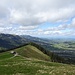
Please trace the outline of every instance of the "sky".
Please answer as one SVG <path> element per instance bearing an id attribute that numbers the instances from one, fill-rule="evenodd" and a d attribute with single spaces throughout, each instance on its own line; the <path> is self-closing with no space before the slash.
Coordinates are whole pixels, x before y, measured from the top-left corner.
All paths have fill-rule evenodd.
<path id="1" fill-rule="evenodd" d="M 0 3 L 0 33 L 12 34 L 21 35 L 28 35 L 40 37 L 75 37 L 75 0 L 1 0 Z"/>

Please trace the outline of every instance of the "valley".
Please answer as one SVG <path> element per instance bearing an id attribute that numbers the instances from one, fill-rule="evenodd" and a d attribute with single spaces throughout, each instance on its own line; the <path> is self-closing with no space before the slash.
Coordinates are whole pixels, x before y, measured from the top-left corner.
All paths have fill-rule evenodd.
<path id="1" fill-rule="evenodd" d="M 23 36 L 19 36 L 7 34 L 1 34 L 0 37 L 0 69 L 1 67 L 0 74 L 3 75 L 74 75 L 75 73 L 75 41 L 70 41 L 64 40 L 66 41 L 46 39 L 35 37 L 29 36 L 27 35 Z"/>

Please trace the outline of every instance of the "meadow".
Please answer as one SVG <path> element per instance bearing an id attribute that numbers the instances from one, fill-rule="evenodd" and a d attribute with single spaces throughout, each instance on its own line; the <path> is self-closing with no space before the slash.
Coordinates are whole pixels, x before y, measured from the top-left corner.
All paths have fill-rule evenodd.
<path id="1" fill-rule="evenodd" d="M 9 52 L 0 53 L 0 75 L 75 75 L 75 65 L 71 65 L 59 63 L 48 61 L 43 60 L 45 59 L 38 59 L 38 58 L 34 56 L 35 57 L 31 57 L 32 55 L 29 57 L 24 56 L 24 52 L 22 56 L 22 53 L 17 55 L 18 56 L 13 56 L 15 55 L 11 54 L 11 51 L 7 51 Z M 29 48 L 34 49 L 32 48 L 36 48 L 32 46 L 30 47 L 29 45 L 25 47 L 25 50 Z M 17 48 L 15 51 L 18 53 L 20 53 L 20 49 L 21 51 L 20 47 L 18 51 Z M 40 54 L 43 54 L 41 53 L 37 52 Z M 44 54 L 42 57 L 45 56 Z M 33 49 L 32 51 L 34 52 Z M 36 52 L 39 50 L 35 51 Z M 47 56 L 46 57 L 47 59 Z"/>

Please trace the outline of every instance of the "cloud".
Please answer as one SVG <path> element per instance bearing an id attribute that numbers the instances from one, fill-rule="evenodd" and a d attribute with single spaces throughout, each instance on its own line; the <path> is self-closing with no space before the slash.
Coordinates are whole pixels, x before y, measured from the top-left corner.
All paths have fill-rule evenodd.
<path id="1" fill-rule="evenodd" d="M 71 28 L 75 29 L 75 17 L 74 19 L 73 17 L 72 22 L 69 26 L 69 28 Z"/>
<path id="2" fill-rule="evenodd" d="M 46 35 L 51 36 L 49 35 L 54 36 L 75 36 L 75 24 L 74 25 L 73 20 L 75 22 L 74 20 L 75 20 L 75 19 L 74 19 L 73 19 L 71 24 L 63 24 L 59 25 L 56 27 L 51 27 L 44 29 L 38 29 L 37 33 L 39 34 L 37 35 Z"/>
<path id="3" fill-rule="evenodd" d="M 30 0 L 32 1 L 28 0 L 30 1 L 22 0 L 24 1 L 18 0 L 20 1 L 15 0 L 17 1 L 12 1 L 12 3 L 14 6 L 13 5 L 11 11 L 12 15 L 11 13 L 10 17 L 12 21 L 14 18 L 14 22 L 21 23 L 19 24 L 26 25 L 37 25 L 47 21 L 50 22 L 56 22 L 68 20 L 68 19 L 73 17 L 75 15 L 74 11 L 75 13 L 75 9 L 74 6 L 75 6 L 73 2 L 73 0 L 72 1 L 70 0 L 66 1 L 56 0 L 57 1 L 53 0 L 54 1 L 50 0 L 41 0 L 43 1 L 35 0 Z"/>
<path id="4" fill-rule="evenodd" d="M 41 1 L 40 0 L 29 0 L 27 1 L 27 0 L 23 0 L 21 1 L 21 0 L 12 0 L 10 1 L 10 0 L 7 0 L 5 1 L 4 0 L 0 2 L 4 2 L 5 5 L 3 5 L 11 10 L 9 16 L 11 17 L 9 18 L 13 22 L 19 23 L 23 25 L 37 25 L 37 24 L 40 24 L 44 22 L 49 21 L 49 22 L 57 22 L 57 21 L 63 21 L 72 17 L 75 15 L 74 11 L 75 12 L 75 9 L 74 6 L 75 6 L 75 1 L 74 0 L 69 0 L 67 1 L 67 0 L 63 1 L 62 0 L 41 0 Z M 5 13 L 4 13 L 6 10 L 4 11 L 4 10 L 2 10 L 2 13 L 0 13 L 2 15 L 4 16 Z M 2 14 L 3 12 L 4 14 Z M 6 2 L 6 3 L 5 3 Z M 2 9 L 2 8 L 1 8 Z M 7 14 L 8 15 L 8 14 Z"/>
<path id="5" fill-rule="evenodd" d="M 69 27 L 67 26 L 69 25 L 64 24 L 60 25 L 56 27 L 50 27 L 47 29 L 44 30 L 48 31 L 54 31 L 65 30 Z"/>
<path id="6" fill-rule="evenodd" d="M 19 29 L 22 30 L 30 30 L 37 29 L 38 26 L 20 26 Z"/>
<path id="7" fill-rule="evenodd" d="M 0 32 L 5 32 L 6 29 L 7 33 L 9 33 L 9 30 L 11 34 L 12 33 L 18 33 L 16 34 L 23 33 L 34 34 L 38 33 L 39 35 L 44 34 L 44 35 L 53 34 L 53 35 L 55 34 L 59 35 L 68 33 L 67 30 L 69 31 L 71 30 L 73 31 L 75 27 L 75 17 L 74 19 L 75 13 L 75 0 L 2 0 L 0 3 L 0 30 L 1 28 Z M 45 30 L 40 29 L 41 25 L 42 24 L 47 22 L 52 23 L 58 23 L 62 22 L 64 24 L 59 24 L 58 26 L 52 27 L 49 25 L 48 28 L 43 29 Z M 67 21 L 69 21 L 69 19 L 71 19 L 73 18 L 72 22 L 68 24 L 64 23 Z M 29 32 L 30 30 L 32 32 Z M 35 32 L 33 31 L 36 30 Z M 28 32 L 26 32 L 27 30 Z M 11 29 L 11 32 L 10 30 Z M 38 30 L 39 29 L 41 30 Z"/>

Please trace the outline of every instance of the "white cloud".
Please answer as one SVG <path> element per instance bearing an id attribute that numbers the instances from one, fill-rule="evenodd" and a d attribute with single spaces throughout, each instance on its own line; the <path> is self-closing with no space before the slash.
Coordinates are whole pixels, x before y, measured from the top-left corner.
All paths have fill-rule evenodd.
<path id="1" fill-rule="evenodd" d="M 20 26 L 19 29 L 22 30 L 30 30 L 37 29 L 38 26 Z"/>
<path id="2" fill-rule="evenodd" d="M 69 1 L 65 0 L 66 1 L 58 0 L 40 0 L 42 1 L 38 0 L 27 0 L 29 1 L 25 0 L 7 0 L 5 1 L 3 0 L 1 5 L 4 3 L 5 8 L 9 8 L 11 10 L 9 16 L 10 14 L 10 19 L 14 22 L 19 23 L 25 25 L 32 25 L 39 24 L 46 21 L 52 22 L 50 21 L 54 22 L 59 21 L 63 21 L 74 16 L 75 15 L 74 11 L 75 13 L 75 7 L 74 9 L 75 3 L 75 1 L 73 0 L 67 0 Z M 7 10 L 5 10 L 5 11 L 1 9 L 3 13 Z M 4 14 L 0 13 L 1 14 L 4 16 Z"/>
<path id="3" fill-rule="evenodd" d="M 8 9 L 2 6 L 0 6 L 0 19 L 2 19 L 7 18 L 9 13 Z"/>
<path id="4" fill-rule="evenodd" d="M 60 31 L 45 31 L 44 34 L 47 35 L 59 35 L 63 33 Z"/>
<path id="5" fill-rule="evenodd" d="M 34 34 L 38 33 L 39 35 L 44 34 L 44 35 L 53 34 L 53 35 L 55 34 L 59 35 L 58 34 L 62 35 L 60 34 L 66 34 L 66 31 L 65 30 L 73 28 L 74 31 L 75 25 L 75 18 L 73 19 L 71 24 L 67 25 L 65 24 L 54 27 L 47 28 L 44 30 L 40 29 L 39 31 L 38 28 L 42 23 L 49 22 L 51 23 L 52 22 L 54 23 L 59 22 L 57 23 L 62 22 L 64 23 L 75 16 L 75 0 L 3 0 L 1 1 L 0 2 L 0 25 L 1 29 L 0 32 L 5 32 L 5 30 L 9 33 L 10 28 L 11 30 L 10 34 L 11 33 L 16 33 L 17 31 L 17 35 L 19 33 L 28 33 L 24 31 L 27 30 L 32 30 L 32 32 L 28 32 L 29 34 L 33 34 L 34 33 Z M 35 29 L 38 31 L 34 32 Z"/>

